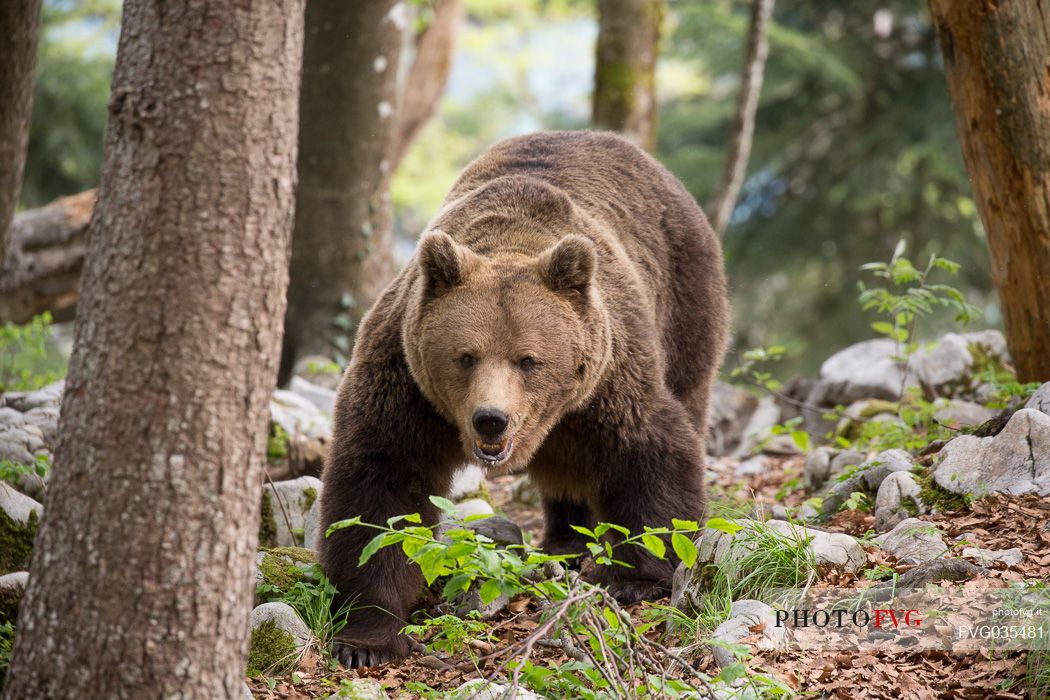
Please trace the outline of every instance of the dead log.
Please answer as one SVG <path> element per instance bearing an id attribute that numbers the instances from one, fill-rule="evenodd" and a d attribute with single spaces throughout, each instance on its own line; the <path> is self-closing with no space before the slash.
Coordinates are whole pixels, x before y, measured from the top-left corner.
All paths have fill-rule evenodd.
<path id="1" fill-rule="evenodd" d="M 50 311 L 55 321 L 67 321 L 73 318 L 79 294 L 79 281 L 85 253 L 87 229 L 96 198 L 96 190 L 92 190 L 61 198 L 43 207 L 23 212 L 14 217 L 7 255 L 0 273 L 0 322 L 25 323 L 44 311 Z"/>

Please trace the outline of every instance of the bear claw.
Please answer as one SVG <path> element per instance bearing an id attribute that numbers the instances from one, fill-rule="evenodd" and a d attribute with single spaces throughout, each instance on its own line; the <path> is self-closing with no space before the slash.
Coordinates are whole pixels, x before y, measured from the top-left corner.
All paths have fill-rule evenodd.
<path id="1" fill-rule="evenodd" d="M 343 642 L 336 640 L 333 645 L 333 656 L 348 669 L 358 669 L 385 664 L 397 660 L 405 655 L 392 648 L 386 647 L 372 647 L 360 645 L 350 642 Z"/>

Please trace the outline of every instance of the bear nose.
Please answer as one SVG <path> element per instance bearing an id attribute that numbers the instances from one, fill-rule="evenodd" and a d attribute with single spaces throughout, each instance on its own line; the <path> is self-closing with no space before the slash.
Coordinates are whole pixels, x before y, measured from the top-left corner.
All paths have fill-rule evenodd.
<path id="1" fill-rule="evenodd" d="M 473 426 L 480 436 L 490 440 L 494 440 L 500 436 L 506 428 L 508 424 L 508 418 L 507 414 L 497 409 L 489 408 L 482 408 L 475 411 L 472 417 Z"/>

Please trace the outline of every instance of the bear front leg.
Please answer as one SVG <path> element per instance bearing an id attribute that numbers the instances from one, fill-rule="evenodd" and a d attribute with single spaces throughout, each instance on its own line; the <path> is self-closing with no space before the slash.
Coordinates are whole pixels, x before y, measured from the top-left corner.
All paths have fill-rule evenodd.
<path id="1" fill-rule="evenodd" d="M 322 541 L 319 547 L 319 557 L 326 574 L 339 591 L 332 610 L 349 601 L 351 607 L 346 626 L 334 639 L 333 655 L 348 668 L 362 668 L 401 659 L 410 653 L 410 640 L 400 632 L 423 589 L 423 579 L 418 567 L 409 564 L 399 546 L 380 549 L 362 568 L 357 565 L 364 546 L 379 532 L 361 525 L 338 530 Z M 390 459 L 381 457 L 363 458 L 356 456 L 339 465 L 334 464 L 326 473 L 322 498 L 322 520 L 326 527 L 332 523 L 359 515 L 364 523 L 384 524 L 392 516 L 418 512 L 427 525 L 437 522 L 437 514 L 427 498 L 428 492 L 438 491 L 418 481 L 413 488 L 406 488 L 406 474 L 397 475 Z"/>
<path id="2" fill-rule="evenodd" d="M 393 516 L 420 513 L 424 525 L 436 524 L 438 513 L 427 497 L 448 494 L 453 467 L 463 458 L 456 431 L 437 415 L 415 385 L 402 356 L 395 332 L 376 332 L 365 322 L 354 359 L 340 388 L 335 411 L 333 441 L 322 478 L 319 559 L 326 575 L 339 591 L 332 610 L 347 602 L 353 605 L 345 627 L 336 636 L 333 653 L 346 667 L 361 668 L 407 657 L 411 641 L 400 632 L 422 593 L 424 581 L 418 566 L 409 563 L 399 546 L 381 548 L 362 568 L 357 565 L 363 548 L 379 532 L 371 527 L 353 526 L 323 536 L 330 524 L 360 515 L 362 522 L 383 525 Z"/>
<path id="3" fill-rule="evenodd" d="M 699 439 L 686 411 L 674 398 L 667 397 L 649 412 L 619 440 L 603 440 L 599 458 L 598 473 L 602 476 L 591 502 L 597 521 L 625 526 L 633 535 L 642 533 L 645 527 L 671 527 L 673 518 L 700 521 L 704 512 L 704 462 Z M 614 548 L 615 558 L 630 564 L 631 568 L 618 565 L 595 565 L 587 577 L 604 585 L 617 600 L 624 604 L 662 597 L 670 593 L 672 577 L 678 561 L 666 537 L 666 559 L 658 559 L 641 546 L 620 544 Z M 622 536 L 612 531 L 607 536 L 615 546 L 622 541 Z"/>

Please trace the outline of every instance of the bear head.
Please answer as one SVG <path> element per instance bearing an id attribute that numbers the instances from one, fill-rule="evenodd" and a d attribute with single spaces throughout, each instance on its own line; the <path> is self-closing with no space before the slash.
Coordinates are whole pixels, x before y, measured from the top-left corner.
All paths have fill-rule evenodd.
<path id="1" fill-rule="evenodd" d="M 458 428 L 467 459 L 502 473 L 524 467 L 562 416 L 588 403 L 611 357 L 611 332 L 596 277 L 597 257 L 594 242 L 579 234 L 569 234 L 535 256 L 512 251 L 483 257 L 439 230 L 423 235 L 413 263 L 418 269 L 402 332 L 409 368 L 422 392 L 444 418 Z"/>

